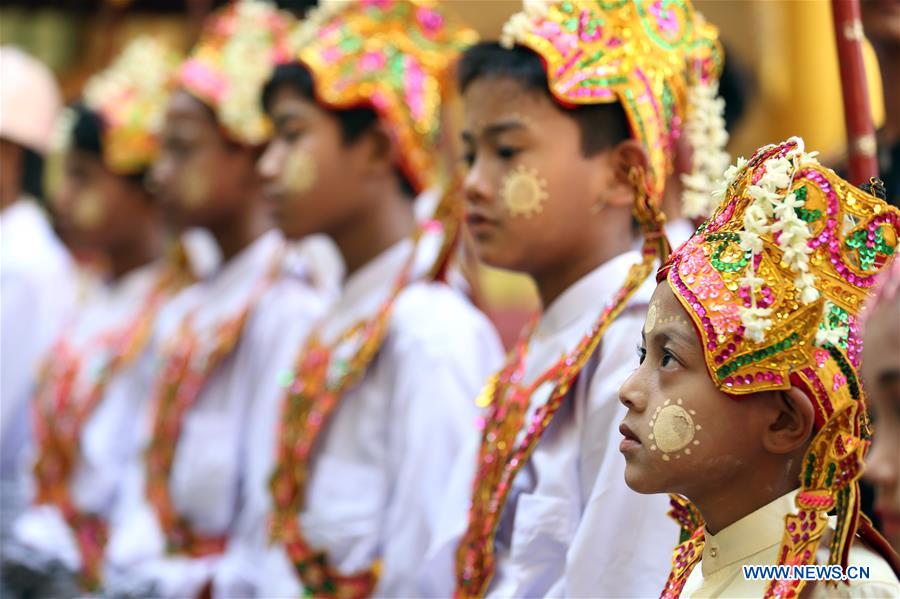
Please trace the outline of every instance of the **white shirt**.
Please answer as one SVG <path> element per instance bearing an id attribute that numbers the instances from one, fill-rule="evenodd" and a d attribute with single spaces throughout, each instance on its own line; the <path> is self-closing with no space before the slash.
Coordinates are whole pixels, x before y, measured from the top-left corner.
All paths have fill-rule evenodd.
<path id="1" fill-rule="evenodd" d="M 184 417 L 169 483 L 174 506 L 199 534 L 210 536 L 228 535 L 238 510 L 239 492 L 246 452 L 257 448 L 246 443 L 247 423 L 255 412 L 269 410 L 271 404 L 279 399 L 274 389 L 260 384 L 277 376 L 272 359 L 284 351 L 281 329 L 288 322 L 303 335 L 324 310 L 324 295 L 307 284 L 308 272 L 297 272 L 283 259 L 280 274 L 255 307 L 236 346 L 207 380 L 195 405 Z M 209 579 L 221 555 L 195 559 L 179 555 L 166 555 L 164 537 L 154 510 L 146 499 L 144 461 L 139 459 L 129 469 L 127 488 L 114 516 L 106 558 L 105 583 L 110 591 L 173 597 L 195 596 Z M 219 324 L 235 316 L 252 296 L 262 277 L 270 272 L 285 242 L 278 231 L 269 231 L 223 265 L 217 273 L 181 293 L 161 315 L 157 331 L 157 344 L 164 344 L 176 333 L 185 315 L 195 313 L 194 330 L 210 336 Z"/>
<path id="2" fill-rule="evenodd" d="M 762 597 L 769 583 L 767 580 L 746 580 L 743 575 L 742 565 L 776 565 L 785 524 L 785 515 L 796 512 L 796 490 L 773 501 L 725 528 L 715 535 L 706 534 L 704 547 L 700 563 L 694 567 L 681 593 L 682 598 L 729 597 Z M 812 597 L 870 598 L 900 597 L 900 585 L 889 564 L 879 555 L 856 539 L 849 552 L 848 565 L 869 567 L 870 578 L 866 580 L 853 580 L 849 586 L 841 584 L 833 588 L 821 583 L 815 585 Z M 820 546 L 818 563 L 826 563 L 828 556 L 827 546 Z M 836 518 L 829 517 L 829 529 L 834 530 Z"/>
<path id="3" fill-rule="evenodd" d="M 624 482 L 624 460 L 617 448 L 622 437 L 617 430 L 626 409 L 618 402 L 618 388 L 638 363 L 635 349 L 640 342 L 645 311 L 655 285 L 650 279 L 634 295 L 625 310 L 608 328 L 598 349 L 581 374 L 526 463 L 514 479 L 495 537 L 496 570 L 487 592 L 488 597 L 656 597 L 667 579 L 671 550 L 678 537 L 678 529 L 667 516 L 668 504 L 666 497 L 641 495 L 630 490 Z M 523 384 L 528 384 L 576 347 L 624 281 L 629 268 L 641 259 L 633 250 L 611 259 L 572 285 L 550 305 L 542 317 L 530 341 Z M 526 420 L 528 424 L 538 407 L 546 403 L 551 391 L 546 384 L 531 397 Z M 433 576 L 435 595 L 449 595 L 451 591 L 441 576 Z M 457 547 L 447 545 L 431 549 L 429 560 L 437 560 Z"/>
<path id="4" fill-rule="evenodd" d="M 131 363 L 117 372 L 108 382 L 101 399 L 87 420 L 81 433 L 79 462 L 69 487 L 73 502 L 82 512 L 109 517 L 127 464 L 136 458 L 139 419 L 134 416 L 142 411 L 145 395 L 134 392 L 150 375 L 153 359 L 146 346 Z M 63 333 L 70 350 L 83 356 L 75 384 L 74 397 L 85 398 L 95 383 L 95 370 L 111 359 L 96 342 L 103 334 L 116 334 L 137 320 L 159 281 L 162 265 L 155 263 L 133 270 L 118 281 L 97 291 L 79 311 L 72 328 Z M 81 557 L 73 534 L 56 505 L 32 505 L 17 520 L 14 527 L 14 542 L 26 551 L 23 556 L 32 566 L 43 568 L 53 561 L 59 561 L 72 571 L 81 568 Z"/>
<path id="5" fill-rule="evenodd" d="M 0 530 L 3 535 L 24 502 L 24 488 L 20 476 L 26 457 L 22 454 L 30 441 L 29 402 L 40 361 L 66 321 L 75 302 L 76 290 L 73 264 L 65 248 L 55 235 L 46 217 L 34 201 L 22 198 L 0 212 L 0 493 L 3 507 L 0 511 Z"/>
<path id="6" fill-rule="evenodd" d="M 411 284 L 398 296 L 382 346 L 359 383 L 342 396 L 311 463 L 305 510 L 299 515 L 302 529 L 313 548 L 327 551 L 332 565 L 347 575 L 367 570 L 378 557 L 383 561 L 376 596 L 414 597 L 423 595 L 416 582 L 423 554 L 435 534 L 438 517 L 449 517 L 464 523 L 468 504 L 460 501 L 452 514 L 440 509 L 447 488 L 447 475 L 460 448 L 477 440 L 475 398 L 484 379 L 501 364 L 502 352 L 492 324 L 457 291 L 443 284 L 420 281 Z M 265 413 L 259 412 L 249 442 L 267 449 L 255 453 L 256 463 L 247 467 L 251 482 L 241 525 L 229 548 L 229 563 L 219 573 L 215 594 L 224 597 L 299 597 L 303 591 L 282 546 L 269 546 L 266 523 L 271 506 L 268 486 L 278 434 L 279 405 Z M 345 328 L 373 316 L 388 296 L 413 247 L 407 239 L 382 253 L 348 278 L 337 305 L 321 326 L 321 341 L 329 345 Z M 425 236 L 417 252 L 413 275 L 420 279 L 435 257 L 437 240 Z M 299 342 L 279 359 L 284 369 L 291 369 L 302 346 Z"/>

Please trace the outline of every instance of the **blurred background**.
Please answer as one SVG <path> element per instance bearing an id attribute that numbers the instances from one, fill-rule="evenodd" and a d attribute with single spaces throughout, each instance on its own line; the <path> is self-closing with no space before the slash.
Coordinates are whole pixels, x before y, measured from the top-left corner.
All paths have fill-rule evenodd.
<path id="1" fill-rule="evenodd" d="M 820 149 L 827 164 L 842 163 L 845 144 L 842 104 L 830 4 L 829 0 L 695 0 L 695 6 L 719 28 L 726 51 L 727 72 L 722 83 L 732 137 L 730 147 L 733 156 L 748 155 L 761 145 L 796 135 L 804 137 L 808 148 Z M 187 49 L 191 45 L 204 15 L 225 2 L 213 0 L 4 0 L 0 6 L 0 43 L 18 45 L 49 64 L 57 74 L 67 101 L 76 98 L 86 78 L 106 64 L 131 37 L 149 31 Z M 523 277 L 486 269 L 482 276 L 484 297 L 506 341 L 515 334 L 524 316 L 537 307 L 536 295 Z M 444 0 L 487 39 L 496 39 L 505 20 L 522 5 L 517 0 Z M 864 45 L 870 97 L 876 127 L 884 120 L 884 109 L 877 63 L 870 45 Z"/>

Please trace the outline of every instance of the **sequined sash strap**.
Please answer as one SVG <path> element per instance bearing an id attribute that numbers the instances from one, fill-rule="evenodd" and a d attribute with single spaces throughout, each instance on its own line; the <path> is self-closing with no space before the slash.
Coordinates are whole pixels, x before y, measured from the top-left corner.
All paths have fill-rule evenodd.
<path id="1" fill-rule="evenodd" d="M 277 450 L 277 462 L 270 480 L 270 490 L 273 501 L 273 512 L 270 522 L 270 540 L 284 546 L 308 595 L 316 597 L 364 598 L 372 594 L 377 583 L 380 566 L 378 561 L 366 570 L 352 574 L 343 574 L 331 565 L 326 552 L 314 549 L 305 536 L 298 517 L 304 508 L 313 453 L 343 394 L 360 380 L 381 347 L 387 333 L 393 308 L 399 295 L 408 284 L 416 251 L 414 247 L 391 292 L 374 317 L 348 328 L 331 348 L 322 344 L 317 333 L 312 335 L 301 353 L 286 391 Z M 345 361 L 335 360 L 335 350 L 345 343 L 359 344 L 351 358 Z"/>
<path id="2" fill-rule="evenodd" d="M 171 344 L 165 351 L 161 371 L 155 387 L 156 412 L 153 421 L 152 437 L 145 456 L 147 479 L 147 498 L 154 510 L 166 540 L 167 552 L 197 557 L 222 553 L 226 540 L 224 536 L 204 537 L 195 532 L 191 524 L 176 511 L 169 487 L 171 473 L 185 415 L 193 408 L 207 381 L 226 357 L 230 355 L 240 338 L 252 310 L 271 286 L 280 271 L 284 254 L 283 250 L 276 251 L 269 269 L 256 284 L 247 301 L 236 315 L 215 327 L 213 344 L 202 344 L 194 327 L 194 313 L 188 314 L 182 322 L 177 335 L 170 340 Z"/>
<path id="3" fill-rule="evenodd" d="M 77 351 L 66 343 L 67 335 L 61 336 L 42 369 L 33 403 L 33 423 L 38 450 L 38 455 L 33 470 L 36 486 L 35 504 L 55 504 L 72 531 L 79 548 L 82 564 L 79 575 L 82 588 L 95 591 L 99 584 L 100 565 L 108 535 L 106 523 L 101 516 L 84 513 L 77 508 L 71 497 L 69 486 L 79 461 L 81 434 L 85 424 L 104 397 L 109 382 L 132 363 L 146 346 L 159 307 L 179 284 L 174 269 L 166 269 L 161 275 L 133 320 L 118 330 L 99 335 L 87 346 Z M 108 361 L 95 369 L 95 379 L 83 397 L 76 392 L 77 380 L 85 367 L 83 356 L 101 352 L 109 357 Z"/>
<path id="4" fill-rule="evenodd" d="M 507 393 L 510 386 L 506 379 L 512 371 L 506 370 L 489 384 L 495 385 L 494 397 L 482 438 L 478 471 L 473 488 L 473 498 L 468 527 L 457 552 L 457 587 L 455 596 L 460 598 L 483 597 L 493 575 L 495 565 L 494 548 L 496 530 L 514 478 L 529 458 L 582 370 L 599 345 L 606 330 L 626 306 L 630 298 L 653 269 L 656 253 L 648 253 L 642 262 L 632 266 L 625 283 L 613 300 L 604 310 L 588 334 L 584 336 L 573 352 L 551 368 L 524 394 L 514 389 Z M 514 445 L 531 395 L 539 386 L 547 383 L 554 385 L 548 401 L 537 409 L 520 444 Z M 508 422 L 518 423 L 516 427 L 506 426 Z"/>
<path id="5" fill-rule="evenodd" d="M 484 597 L 494 573 L 495 565 L 494 547 L 497 528 L 515 477 L 531 455 L 578 376 L 599 345 L 607 329 L 625 308 L 629 300 L 653 271 L 657 260 L 665 262 L 670 248 L 664 233 L 665 216 L 659 211 L 658 198 L 651 194 L 645 171 L 633 169 L 628 175 L 636 192 L 633 213 L 643 232 L 642 260 L 631 267 L 622 286 L 574 350 L 545 372 L 526 390 L 519 389 L 516 378 L 522 375 L 522 355 L 515 356 L 520 365 L 509 365 L 497 376 L 491 378 L 483 393 L 493 396 L 482 437 L 467 530 L 461 541 L 456 554 L 456 598 L 463 599 Z M 548 383 L 554 385 L 547 402 L 537 409 L 521 442 L 516 443 L 531 396 L 537 388 Z"/>
<path id="6" fill-rule="evenodd" d="M 672 569 L 660 597 L 664 599 L 678 599 L 689 576 L 693 569 L 701 559 L 705 542 L 704 528 L 701 526 L 696 528 L 689 538 L 677 546 L 673 552 Z"/>

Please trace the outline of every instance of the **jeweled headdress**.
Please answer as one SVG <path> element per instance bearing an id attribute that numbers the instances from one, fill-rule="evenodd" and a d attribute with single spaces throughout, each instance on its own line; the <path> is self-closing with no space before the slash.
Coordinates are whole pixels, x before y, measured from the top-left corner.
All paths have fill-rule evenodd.
<path id="1" fill-rule="evenodd" d="M 798 514 L 788 515 L 778 563 L 791 565 L 812 563 L 830 512 L 838 514 L 837 530 L 831 541 L 829 563 L 844 565 L 860 519 L 858 482 L 869 441 L 869 428 L 864 394 L 858 376 L 861 347 L 859 318 L 874 282 L 897 251 L 900 211 L 845 181 L 805 152 L 802 139 L 792 138 L 782 144 L 763 147 L 748 161 L 742 159 L 727 171 L 719 196 L 723 200 L 711 218 L 673 255 L 657 277 L 666 278 L 699 331 L 710 377 L 722 391 L 736 396 L 800 386 L 810 395 L 816 411 L 816 434 L 804 458 L 797 504 Z M 775 581 L 782 586 L 802 581 Z"/>
<path id="2" fill-rule="evenodd" d="M 100 116 L 103 124 L 102 139 L 104 164 L 113 172 L 123 175 L 140 173 L 148 168 L 158 153 L 158 134 L 171 88 L 172 78 L 180 56 L 156 38 L 141 36 L 130 42 L 111 66 L 89 79 L 84 89 L 83 98 L 85 105 Z"/>
<path id="3" fill-rule="evenodd" d="M 686 181 L 684 214 L 691 216 L 709 212 L 706 199 L 711 186 L 727 165 L 729 159 L 722 149 L 727 140 L 721 113 L 724 105 L 717 97 L 717 80 L 721 70 L 723 55 L 716 28 L 705 21 L 688 0 L 525 0 L 524 11 L 513 16 L 505 26 L 502 41 L 507 46 L 517 44 L 530 48 L 544 60 L 551 92 L 564 106 L 620 102 L 626 112 L 635 138 L 642 142 L 650 158 L 652 193 L 659 195 L 672 168 L 676 139 L 684 127 L 695 149 L 694 171 Z"/>
<path id="4" fill-rule="evenodd" d="M 295 57 L 311 71 L 318 100 L 328 107 L 339 109 L 368 106 L 374 109 L 388 128 L 399 148 L 400 166 L 408 180 L 421 192 L 436 183 L 437 146 L 441 120 L 441 106 L 449 70 L 462 50 L 476 41 L 476 34 L 448 13 L 433 0 L 324 0 L 297 28 L 292 40 Z"/>
<path id="5" fill-rule="evenodd" d="M 259 0 L 237 0 L 212 16 L 206 23 L 200 39 L 180 69 L 178 83 L 187 91 L 212 107 L 226 132 L 233 140 L 246 145 L 259 145 L 267 141 L 271 133 L 271 126 L 260 104 L 261 91 L 277 63 L 287 58 L 287 34 L 293 21 L 289 14 L 277 10 L 273 4 Z"/>

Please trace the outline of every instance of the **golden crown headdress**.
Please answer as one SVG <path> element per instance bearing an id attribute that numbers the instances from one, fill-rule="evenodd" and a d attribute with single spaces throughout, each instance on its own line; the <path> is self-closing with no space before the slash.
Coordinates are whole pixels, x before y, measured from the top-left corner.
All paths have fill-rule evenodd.
<path id="1" fill-rule="evenodd" d="M 143 172 L 155 159 L 159 148 L 158 136 L 171 87 L 173 73 L 178 64 L 179 56 L 165 44 L 150 36 L 140 36 L 129 43 L 110 67 L 89 79 L 84 88 L 83 99 L 86 107 L 98 114 L 102 121 L 102 142 L 104 164 L 114 173 L 125 175 Z"/>
<path id="2" fill-rule="evenodd" d="M 724 105 L 717 97 L 717 80 L 721 70 L 723 55 L 716 28 L 704 20 L 688 0 L 525 0 L 523 11 L 513 16 L 505 26 L 502 41 L 507 47 L 517 43 L 536 52 L 545 62 L 550 90 L 563 105 L 575 105 L 620 102 L 626 112 L 634 135 L 645 147 L 650 159 L 652 193 L 659 195 L 672 168 L 676 139 L 684 127 L 695 147 L 694 171 L 686 181 L 688 189 L 696 192 L 686 194 L 685 213 L 690 216 L 710 212 L 706 201 L 711 183 L 727 165 L 729 160 L 723 149 L 727 139 L 721 114 Z"/>
<path id="3" fill-rule="evenodd" d="M 317 99 L 326 106 L 339 110 L 361 106 L 372 107 L 388 128 L 399 148 L 400 168 L 419 193 L 437 183 L 438 139 L 441 121 L 441 106 L 450 69 L 462 50 L 476 41 L 476 34 L 432 0 L 325 0 L 298 26 L 291 40 L 296 58 L 308 68 L 313 78 Z"/>
<path id="4" fill-rule="evenodd" d="M 718 195 L 723 200 L 710 219 L 670 259 L 657 277 L 666 277 L 680 302 L 690 315 L 699 332 L 710 377 L 722 391 L 737 396 L 769 390 L 785 390 L 796 384 L 807 392 L 816 410 L 816 433 L 804 459 L 797 502 L 799 512 L 788 516 L 778 562 L 784 564 L 812 563 L 830 511 L 837 512 L 837 530 L 831 541 L 829 563 L 846 565 L 847 554 L 858 526 L 859 508 L 858 482 L 870 436 L 865 400 L 858 373 L 861 350 L 859 317 L 879 273 L 886 268 L 896 251 L 900 229 L 900 210 L 843 180 L 805 151 L 803 141 L 797 137 L 761 149 L 748 161 L 741 159 L 726 174 Z"/>
<path id="5" fill-rule="evenodd" d="M 287 58 L 287 35 L 293 19 L 288 13 L 276 9 L 274 5 L 260 0 L 238 0 L 213 15 L 206 23 L 200 39 L 179 71 L 179 83 L 189 92 L 212 107 L 225 131 L 234 140 L 245 145 L 259 145 L 267 141 L 271 133 L 271 126 L 260 104 L 261 91 L 277 63 Z"/>

